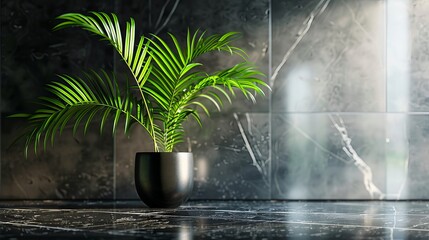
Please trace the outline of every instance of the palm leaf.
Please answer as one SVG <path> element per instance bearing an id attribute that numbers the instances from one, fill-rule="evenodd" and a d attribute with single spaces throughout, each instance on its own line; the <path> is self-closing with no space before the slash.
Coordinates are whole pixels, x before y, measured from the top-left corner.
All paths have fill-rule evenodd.
<path id="1" fill-rule="evenodd" d="M 62 132 L 69 123 L 73 126 L 73 135 L 84 120 L 84 134 L 97 115 L 101 119 L 100 126 L 100 131 L 102 131 L 106 122 L 109 117 L 113 118 L 113 123 L 112 134 L 117 130 L 119 120 L 122 116 L 125 120 L 125 129 L 127 130 L 132 123 L 138 123 L 144 127 L 150 132 L 147 126 L 147 116 L 143 116 L 140 110 L 142 104 L 128 90 L 121 95 L 116 79 L 111 79 L 108 74 L 103 71 L 101 75 L 94 72 L 90 72 L 85 80 L 65 75 L 60 75 L 62 82 L 54 82 L 48 85 L 48 91 L 52 93 L 54 97 L 46 97 L 40 98 L 40 103 L 43 108 L 39 109 L 33 114 L 19 114 L 13 115 L 10 117 L 26 118 L 29 122 L 31 127 L 27 133 L 26 148 L 27 153 L 30 144 L 34 141 L 34 149 L 37 153 L 37 148 L 42 141 L 45 149 L 49 140 L 53 146 L 57 134 Z"/>
<path id="2" fill-rule="evenodd" d="M 112 122 L 112 134 L 119 126 L 120 119 L 124 119 L 124 129 L 126 133 L 135 122 L 142 125 L 148 132 L 154 143 L 155 151 L 172 151 L 175 145 L 183 140 L 183 122 L 191 115 L 201 126 L 201 120 L 198 109 L 202 109 L 206 114 L 210 113 L 207 103 L 212 103 L 219 111 L 223 106 L 223 100 L 227 99 L 230 103 L 237 90 L 254 102 L 256 94 L 264 95 L 261 87 L 270 87 L 257 77 L 262 74 L 256 68 L 248 63 L 245 51 L 230 44 L 240 36 L 235 32 L 207 36 L 204 32 L 197 31 L 192 33 L 188 30 L 185 42 L 182 46 L 176 37 L 169 33 L 170 43 L 153 34 L 151 39 L 141 36 L 136 36 L 135 22 L 132 18 L 126 22 L 123 30 L 116 15 L 99 12 L 92 12 L 88 15 L 76 13 L 67 13 L 57 17 L 60 21 L 55 30 L 71 27 L 78 27 L 96 35 L 114 47 L 133 76 L 133 84 L 126 83 L 125 91 L 121 92 L 117 81 L 104 72 L 98 73 L 94 72 L 86 73 L 83 79 L 60 74 L 60 81 L 50 83 L 47 86 L 53 97 L 40 97 L 41 108 L 32 114 L 18 114 L 13 117 L 26 118 L 30 124 L 26 137 L 26 153 L 33 142 L 35 152 L 42 141 L 45 148 L 50 141 L 53 145 L 56 136 L 61 133 L 70 124 L 73 128 L 74 135 L 83 124 L 83 131 L 86 132 L 95 119 L 99 119 L 99 127 L 101 133 L 109 120 Z M 199 56 L 214 51 L 219 51 L 242 57 L 244 61 L 232 67 L 213 73 L 202 72 L 203 63 L 197 61 Z M 134 97 L 130 90 L 138 89 L 141 98 Z"/>
<path id="3" fill-rule="evenodd" d="M 255 77 L 262 74 L 251 66 L 244 63 L 238 64 L 231 68 L 218 72 L 211 75 L 198 69 L 203 65 L 195 60 L 203 54 L 214 51 L 223 51 L 245 57 L 244 50 L 229 45 L 238 37 L 238 33 L 232 32 L 223 35 L 217 34 L 205 37 L 205 33 L 197 31 L 191 34 L 188 30 L 185 47 L 181 46 L 176 38 L 170 33 L 171 45 L 157 36 L 153 35 L 149 45 L 149 53 L 152 58 L 154 63 L 152 71 L 147 83 L 143 88 L 144 92 L 148 94 L 156 101 L 158 105 L 165 113 L 157 118 L 164 123 L 164 138 L 161 140 L 168 151 L 172 150 L 174 144 L 182 139 L 184 131 L 180 131 L 183 122 L 187 116 L 192 115 L 200 124 L 200 118 L 198 114 L 195 110 L 186 112 L 188 114 L 182 114 L 184 110 L 194 106 L 201 108 L 204 112 L 209 113 L 207 106 L 200 100 L 204 98 L 211 102 L 219 111 L 223 105 L 221 95 L 231 102 L 231 96 L 236 95 L 233 89 L 237 88 L 248 98 L 254 101 L 253 91 L 258 94 L 264 94 L 260 87 L 268 85 Z"/>
<path id="4" fill-rule="evenodd" d="M 114 13 L 109 15 L 105 13 L 91 12 L 93 15 L 85 15 L 77 13 L 67 13 L 56 18 L 62 21 L 53 28 L 56 30 L 68 27 L 78 27 L 100 36 L 102 40 L 108 41 L 117 51 L 128 67 L 134 78 L 136 85 L 140 90 L 140 96 L 143 102 L 145 111 L 148 116 L 151 135 L 155 135 L 155 127 L 151 116 L 151 111 L 149 108 L 150 103 L 146 96 L 141 89 L 147 80 L 150 70 L 151 58 L 147 53 L 149 41 L 145 41 L 145 37 L 140 37 L 136 48 L 135 43 L 135 21 L 131 18 L 126 22 L 125 37 L 123 41 L 120 25 L 117 17 Z M 158 148 L 155 142 L 155 151 Z"/>

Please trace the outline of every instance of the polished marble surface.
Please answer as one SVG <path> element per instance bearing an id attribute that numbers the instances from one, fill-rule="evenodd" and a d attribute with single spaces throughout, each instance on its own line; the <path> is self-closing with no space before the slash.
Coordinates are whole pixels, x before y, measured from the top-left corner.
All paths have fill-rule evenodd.
<path id="1" fill-rule="evenodd" d="M 406 202 L 376 201 L 339 201 L 335 202 L 315 201 L 306 202 L 288 201 L 191 201 L 176 209 L 149 209 L 137 201 L 98 202 L 30 201 L 9 202 L 4 201 L 0 203 L 0 239 L 65 239 L 69 238 L 94 239 L 429 239 L 429 202 L 423 201 Z"/>

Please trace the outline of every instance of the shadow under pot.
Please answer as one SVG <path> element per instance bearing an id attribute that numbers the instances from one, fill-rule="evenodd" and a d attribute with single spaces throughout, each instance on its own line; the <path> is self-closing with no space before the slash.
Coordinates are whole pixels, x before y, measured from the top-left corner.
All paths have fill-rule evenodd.
<path id="1" fill-rule="evenodd" d="M 192 192 L 193 184 L 193 154 L 188 152 L 140 152 L 136 154 L 135 163 L 135 183 L 137 192 L 140 198 L 148 207 L 155 208 L 175 208 L 179 206 L 187 200 Z"/>

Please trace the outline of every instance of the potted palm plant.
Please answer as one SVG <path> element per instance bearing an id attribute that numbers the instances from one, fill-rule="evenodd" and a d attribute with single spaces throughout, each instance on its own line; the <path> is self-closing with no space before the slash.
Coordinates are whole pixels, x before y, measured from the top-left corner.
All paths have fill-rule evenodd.
<path id="1" fill-rule="evenodd" d="M 145 129 L 153 142 L 154 153 L 136 153 L 135 176 L 137 192 L 145 204 L 151 207 L 176 207 L 186 200 L 192 189 L 193 161 L 191 153 L 173 152 L 175 145 L 182 141 L 184 133 L 182 123 L 191 115 L 201 126 L 200 109 L 208 114 L 207 104 L 210 103 L 220 109 L 225 99 L 230 102 L 237 89 L 249 99 L 255 101 L 254 94 L 264 94 L 261 87 L 268 87 L 266 83 L 256 77 L 262 73 L 247 61 L 244 50 L 229 44 L 238 37 L 236 32 L 208 36 L 198 31 L 192 34 L 188 30 L 185 44 L 181 45 L 175 36 L 169 34 L 169 43 L 155 35 L 135 37 L 135 23 L 132 18 L 124 24 L 126 29 L 122 29 L 116 15 L 99 12 L 92 12 L 87 15 L 76 13 L 67 13 L 58 17 L 60 23 L 53 29 L 57 30 L 70 27 L 77 27 L 96 35 L 110 44 L 122 59 L 132 76 L 132 80 L 122 84 L 118 81 L 118 77 L 103 70 L 99 71 L 91 70 L 78 77 L 66 75 L 59 75 L 59 80 L 46 85 L 52 96 L 40 98 L 40 108 L 33 113 L 27 114 L 17 114 L 12 116 L 28 119 L 29 127 L 25 134 L 25 155 L 34 144 L 34 152 L 41 144 L 45 148 L 50 142 L 53 146 L 55 137 L 70 123 L 73 127 L 74 135 L 81 125 L 85 133 L 93 120 L 98 118 L 101 132 L 109 120 L 113 122 L 112 132 L 115 133 L 121 119 L 124 123 L 125 134 L 129 132 L 131 126 L 137 124 Z M 223 51 L 243 57 L 244 61 L 229 68 L 212 73 L 208 73 L 202 70 L 202 64 L 197 61 L 199 56 L 214 51 Z"/>

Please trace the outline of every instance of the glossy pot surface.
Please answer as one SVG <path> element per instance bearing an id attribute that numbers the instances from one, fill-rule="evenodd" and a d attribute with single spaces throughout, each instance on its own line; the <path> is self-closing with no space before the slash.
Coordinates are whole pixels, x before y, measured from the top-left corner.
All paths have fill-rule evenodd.
<path id="1" fill-rule="evenodd" d="M 192 153 L 184 152 L 141 152 L 136 154 L 135 165 L 135 181 L 137 193 L 141 199 L 147 206 L 157 208 L 173 208 L 179 206 L 188 199 L 192 191 L 193 183 L 193 157 Z"/>

